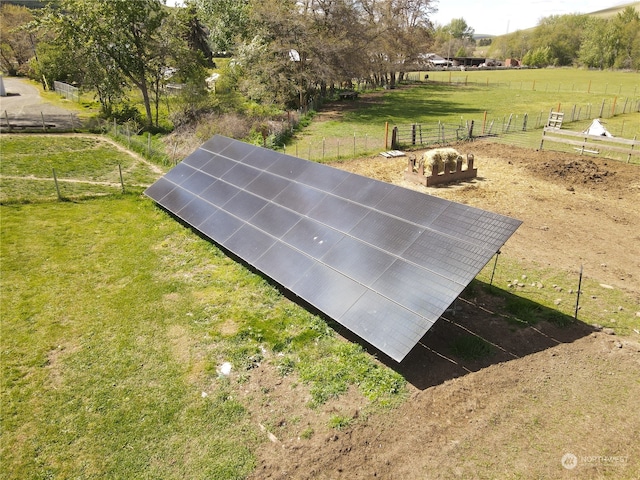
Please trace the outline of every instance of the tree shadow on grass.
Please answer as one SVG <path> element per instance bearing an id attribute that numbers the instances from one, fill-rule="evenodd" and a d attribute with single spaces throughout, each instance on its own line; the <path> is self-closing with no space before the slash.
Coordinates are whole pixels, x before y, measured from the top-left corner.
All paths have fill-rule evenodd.
<path id="1" fill-rule="evenodd" d="M 418 85 L 385 93 L 382 101 L 374 102 L 367 102 L 366 98 L 358 103 L 358 109 L 349 104 L 344 107 L 344 121 L 351 121 L 364 124 L 371 123 L 379 124 L 381 118 L 386 119 L 390 122 L 412 124 L 420 121 L 427 113 L 430 118 L 444 117 L 454 115 L 461 116 L 477 114 L 482 114 L 485 110 L 478 108 L 471 108 L 463 102 L 456 101 L 456 92 L 460 92 L 458 87 L 449 85 L 431 83 L 433 84 Z M 328 103 L 325 108 L 331 109 L 340 112 L 342 103 Z"/>

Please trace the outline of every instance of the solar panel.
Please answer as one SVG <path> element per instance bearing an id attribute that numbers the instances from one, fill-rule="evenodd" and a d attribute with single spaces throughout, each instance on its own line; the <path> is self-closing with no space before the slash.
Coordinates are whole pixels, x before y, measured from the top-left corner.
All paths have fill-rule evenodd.
<path id="1" fill-rule="evenodd" d="M 347 328 L 398 362 L 404 358 L 455 299 L 520 225 L 518 220 L 417 192 L 217 135 L 210 139 L 145 191 L 146 195 L 177 217 Z"/>

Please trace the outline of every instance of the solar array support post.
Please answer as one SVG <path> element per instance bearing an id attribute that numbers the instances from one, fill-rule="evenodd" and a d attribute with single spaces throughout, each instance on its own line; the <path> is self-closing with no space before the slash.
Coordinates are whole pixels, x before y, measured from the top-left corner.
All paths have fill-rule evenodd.
<path id="1" fill-rule="evenodd" d="M 578 286 L 577 293 L 576 303 L 574 315 L 574 319 L 577 320 L 577 316 L 579 308 L 579 303 L 581 290 L 581 286 L 583 273 L 583 265 L 581 265 L 580 269 Z"/>
<path id="2" fill-rule="evenodd" d="M 499 251 L 497 251 L 495 257 L 494 265 L 493 267 L 491 276 L 490 281 L 490 286 L 492 286 L 493 281 L 497 265 L 498 260 L 498 256 L 499 256 L 501 252 Z"/>

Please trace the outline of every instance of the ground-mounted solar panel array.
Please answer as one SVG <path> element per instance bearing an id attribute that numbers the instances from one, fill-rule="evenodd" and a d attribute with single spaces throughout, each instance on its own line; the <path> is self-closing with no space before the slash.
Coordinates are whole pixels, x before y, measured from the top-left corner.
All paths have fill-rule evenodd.
<path id="1" fill-rule="evenodd" d="M 518 220 L 439 198 L 220 136 L 214 136 L 146 190 L 145 194 L 171 213 L 398 362 L 404 358 L 520 225 Z"/>

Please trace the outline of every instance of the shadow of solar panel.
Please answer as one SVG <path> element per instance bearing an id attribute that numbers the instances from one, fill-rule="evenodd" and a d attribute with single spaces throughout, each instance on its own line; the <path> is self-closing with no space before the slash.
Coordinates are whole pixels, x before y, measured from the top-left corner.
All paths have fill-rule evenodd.
<path id="1" fill-rule="evenodd" d="M 438 198 L 219 136 L 215 136 L 146 190 L 145 194 L 188 224 L 352 331 L 397 361 L 401 361 L 453 301 L 521 224 L 517 220 Z"/>

